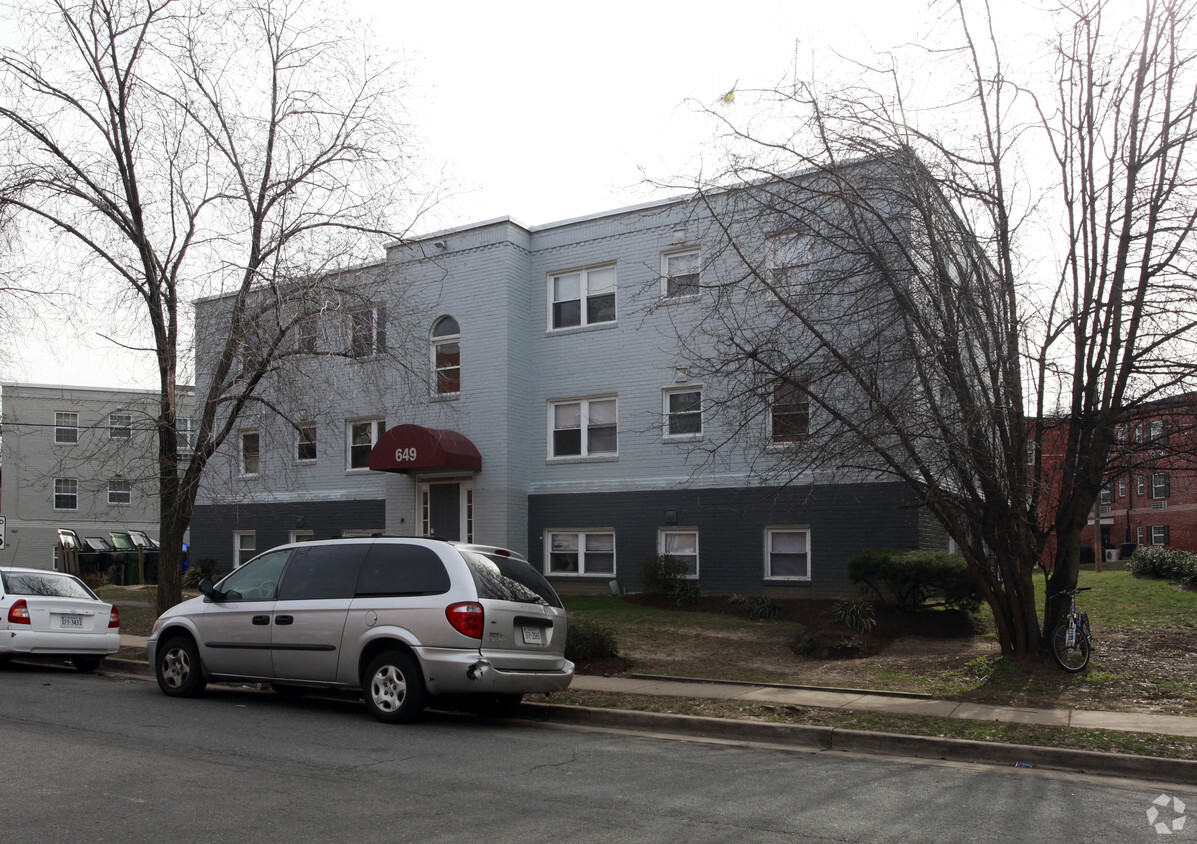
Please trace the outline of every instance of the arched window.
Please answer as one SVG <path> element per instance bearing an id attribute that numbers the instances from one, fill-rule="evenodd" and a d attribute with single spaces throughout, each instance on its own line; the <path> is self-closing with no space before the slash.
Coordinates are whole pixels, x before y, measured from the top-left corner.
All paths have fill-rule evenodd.
<path id="1" fill-rule="evenodd" d="M 450 316 L 444 316 L 435 323 L 432 329 L 432 355 L 436 395 L 450 395 L 460 393 L 461 385 L 460 330 L 457 320 Z"/>

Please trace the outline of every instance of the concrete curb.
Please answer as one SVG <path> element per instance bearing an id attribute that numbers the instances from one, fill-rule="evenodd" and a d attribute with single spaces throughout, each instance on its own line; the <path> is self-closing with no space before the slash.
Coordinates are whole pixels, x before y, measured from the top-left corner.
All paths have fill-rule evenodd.
<path id="1" fill-rule="evenodd" d="M 1197 785 L 1197 761 L 1126 755 L 1102 752 L 863 731 L 832 727 L 797 725 L 568 706 L 553 704 L 525 703 L 519 717 L 536 721 L 750 743 L 784 745 L 820 751 L 834 751 L 1013 766 L 1020 765 L 1090 774 L 1154 780 L 1178 784 Z"/>

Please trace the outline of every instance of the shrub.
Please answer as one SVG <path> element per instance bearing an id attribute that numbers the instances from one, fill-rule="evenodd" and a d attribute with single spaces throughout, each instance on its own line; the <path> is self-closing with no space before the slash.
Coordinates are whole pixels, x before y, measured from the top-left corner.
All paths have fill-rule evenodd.
<path id="1" fill-rule="evenodd" d="M 857 599 L 842 600 L 833 607 L 833 614 L 836 620 L 862 633 L 872 630 L 876 625 L 873 605 L 865 600 Z"/>
<path id="2" fill-rule="evenodd" d="M 1139 546 L 1133 553 L 1126 567 L 1136 576 L 1151 577 L 1173 581 L 1185 581 L 1197 584 L 1197 554 L 1183 551 L 1166 546 Z"/>
<path id="3" fill-rule="evenodd" d="M 692 606 L 698 603 L 701 599 L 703 595 L 700 585 L 696 582 L 692 580 L 681 580 L 675 586 L 671 594 L 671 596 L 677 605 L 683 607 Z"/>
<path id="4" fill-rule="evenodd" d="M 678 558 L 670 555 L 656 555 L 647 559 L 641 564 L 640 573 L 641 584 L 648 593 L 661 595 L 672 596 L 684 581 L 687 570 L 686 563 Z"/>
<path id="5" fill-rule="evenodd" d="M 862 654 L 865 649 L 865 642 L 861 637 L 844 634 L 838 634 L 828 637 L 823 637 L 812 634 L 806 634 L 792 641 L 790 648 L 797 655 L 823 659 L 831 657 L 837 657 L 856 656 Z"/>
<path id="6" fill-rule="evenodd" d="M 87 586 L 93 590 L 97 589 L 108 584 L 108 578 L 104 572 L 81 572 L 79 577 Z"/>
<path id="7" fill-rule="evenodd" d="M 760 620 L 775 618 L 781 613 L 782 604 L 775 599 L 765 596 L 748 596 L 733 594 L 727 599 L 731 604 L 744 607 L 745 613 L 749 618 Z"/>
<path id="8" fill-rule="evenodd" d="M 880 600 L 907 609 L 912 609 L 931 601 L 938 600 L 948 606 L 971 612 L 979 606 L 982 600 L 980 589 L 961 556 L 937 551 L 887 549 L 869 549 L 849 560 L 847 576 L 864 591 L 872 593 Z"/>
<path id="9" fill-rule="evenodd" d="M 581 619 L 576 620 L 570 619 L 564 657 L 574 662 L 585 660 L 617 657 L 619 653 L 614 631 L 605 625 Z"/>
<path id="10" fill-rule="evenodd" d="M 200 582 L 206 578 L 216 581 L 220 578 L 221 573 L 216 567 L 216 562 L 213 558 L 208 557 L 189 562 L 187 570 L 183 573 L 182 584 L 184 588 L 197 588 Z"/>

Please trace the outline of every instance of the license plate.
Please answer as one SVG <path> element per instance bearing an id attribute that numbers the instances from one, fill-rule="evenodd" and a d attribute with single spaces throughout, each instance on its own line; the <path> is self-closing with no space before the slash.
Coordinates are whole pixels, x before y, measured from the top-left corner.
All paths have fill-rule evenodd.
<path id="1" fill-rule="evenodd" d="M 76 615 L 65 615 L 60 617 L 60 627 L 67 628 L 83 628 L 83 620 L 82 616 Z"/>
<path id="2" fill-rule="evenodd" d="M 533 627 L 525 626 L 522 628 L 523 634 L 523 640 L 525 644 L 532 644 L 539 645 L 543 644 L 543 640 L 542 629 L 538 627 Z"/>

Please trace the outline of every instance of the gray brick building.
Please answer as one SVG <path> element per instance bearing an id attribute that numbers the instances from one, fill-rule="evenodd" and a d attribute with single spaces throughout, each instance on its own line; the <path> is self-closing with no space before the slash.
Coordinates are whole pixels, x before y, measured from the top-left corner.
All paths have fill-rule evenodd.
<path id="1" fill-rule="evenodd" d="M 737 431 L 706 410 L 713 386 L 694 377 L 678 336 L 707 291 L 704 279 L 736 272 L 732 257 L 715 247 L 699 208 L 681 200 L 653 203 L 530 228 L 504 217 L 389 246 L 384 260 L 348 274 L 361 291 L 355 306 L 330 306 L 303 326 L 294 342 L 314 354 L 268 385 L 271 408 L 243 419 L 229 446 L 216 455 L 197 502 L 191 533 L 192 559 L 211 558 L 223 570 L 281 542 L 356 533 L 429 534 L 512 547 L 545 571 L 562 592 L 638 588 L 641 562 L 662 551 L 681 557 L 707 592 L 849 594 L 843 571 L 849 558 L 868 547 L 944 547 L 943 535 L 902 485 L 860 473 L 779 475 L 762 470 L 810 420 L 800 395 L 763 400 L 752 425 Z M 204 380 L 205 337 L 220 335 L 221 299 L 197 304 L 198 382 Z M 711 444 L 735 443 L 712 458 Z"/>

